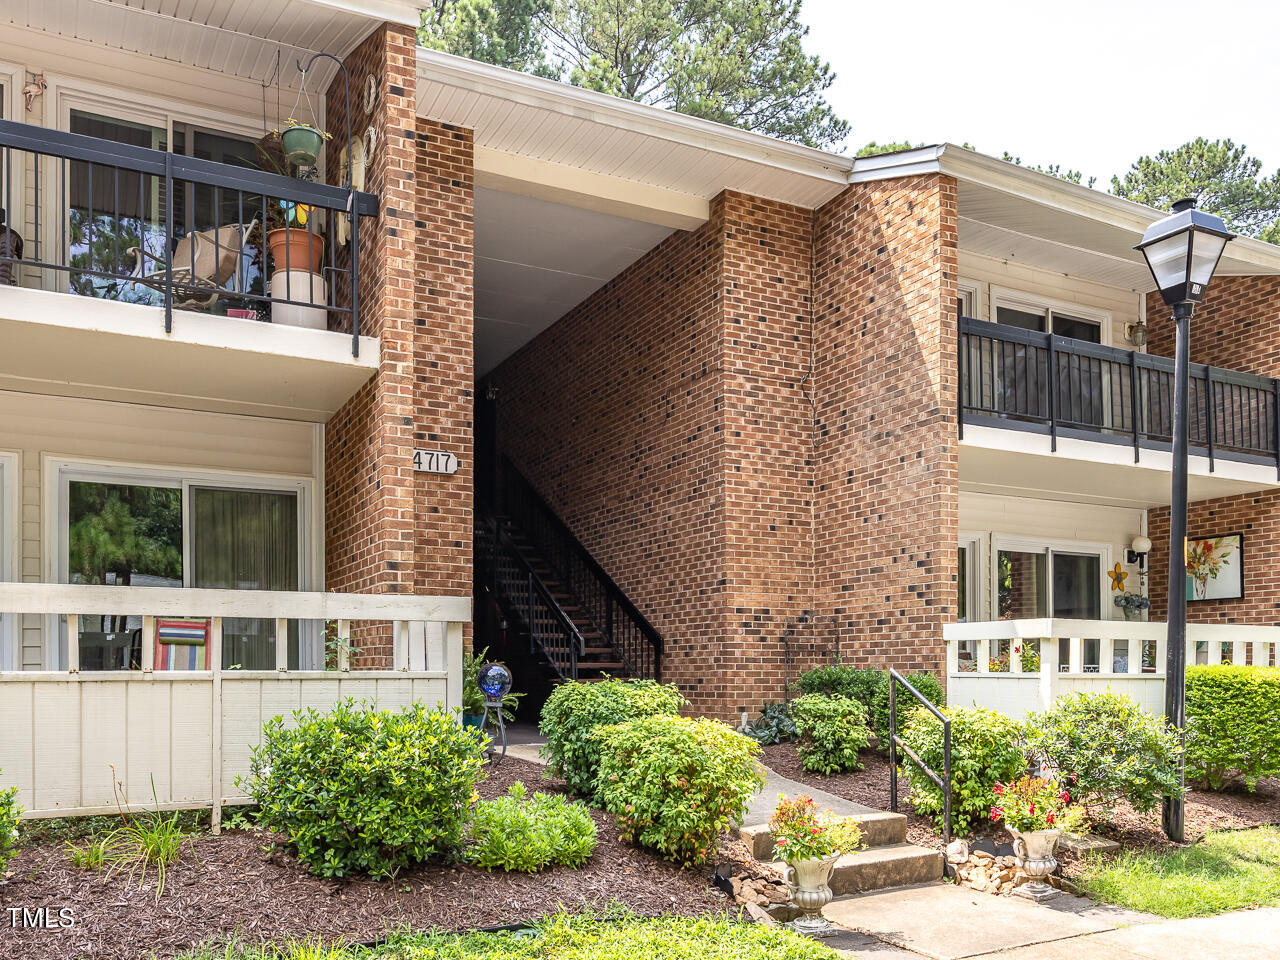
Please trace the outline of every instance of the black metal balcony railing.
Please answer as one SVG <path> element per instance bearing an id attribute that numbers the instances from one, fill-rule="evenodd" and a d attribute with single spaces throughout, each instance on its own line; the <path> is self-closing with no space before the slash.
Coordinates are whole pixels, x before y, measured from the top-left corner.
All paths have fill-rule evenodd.
<path id="1" fill-rule="evenodd" d="M 359 348 L 358 220 L 378 213 L 374 195 L 259 170 L 0 119 L 4 222 L 0 227 L 0 277 L 22 283 L 37 275 L 41 286 L 87 296 L 164 306 L 166 333 L 172 330 L 174 306 L 201 309 L 234 306 L 265 321 L 279 305 L 318 308 L 327 327 L 351 332 L 353 355 Z M 265 234 L 292 214 L 297 243 L 280 245 L 284 256 L 270 254 Z M 350 224 L 350 239 L 345 246 L 333 241 L 340 218 Z M 307 251 L 306 263 L 291 262 L 297 250 Z M 319 265 L 311 261 L 311 250 L 322 245 Z M 267 289 L 270 274 L 280 277 Z"/>
<path id="2" fill-rule="evenodd" d="M 1048 433 L 1055 451 L 1059 435 L 1133 445 L 1135 463 L 1144 449 L 1168 449 L 1172 439 L 1173 359 L 962 317 L 959 322 L 960 430 L 966 423 L 1010 427 Z M 1194 452 L 1208 457 L 1211 471 L 1217 457 L 1276 465 L 1280 474 L 1280 383 L 1276 379 L 1192 363 L 1189 396 L 1189 438 Z"/>

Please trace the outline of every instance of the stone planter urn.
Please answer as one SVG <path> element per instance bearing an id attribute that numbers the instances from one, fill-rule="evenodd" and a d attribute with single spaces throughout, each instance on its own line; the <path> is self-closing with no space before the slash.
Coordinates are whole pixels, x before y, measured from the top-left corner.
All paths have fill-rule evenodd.
<path id="1" fill-rule="evenodd" d="M 1045 882 L 1045 878 L 1052 874 L 1058 865 L 1054 854 L 1062 831 L 1055 829 L 1050 829 L 1022 832 L 1009 828 L 1014 837 L 1013 843 L 1019 866 L 1030 880 L 1015 888 L 1012 895 L 1040 902 L 1056 897 L 1060 892 Z"/>
<path id="2" fill-rule="evenodd" d="M 1126 621 L 1135 622 L 1140 622 L 1144 620 L 1144 611 L 1139 609 L 1123 608 L 1124 618 Z"/>
<path id="3" fill-rule="evenodd" d="M 834 897 L 829 882 L 834 865 L 840 854 L 836 852 L 825 858 L 815 858 L 786 863 L 784 878 L 790 893 L 791 902 L 803 912 L 790 925 L 796 932 L 811 936 L 824 936 L 834 932 L 835 928 L 822 916 L 821 911 Z"/>

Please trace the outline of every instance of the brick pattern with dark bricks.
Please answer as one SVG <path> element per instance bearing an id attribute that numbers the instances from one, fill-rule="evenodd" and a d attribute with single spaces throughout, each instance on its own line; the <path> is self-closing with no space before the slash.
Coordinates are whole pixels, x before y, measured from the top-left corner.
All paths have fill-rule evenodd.
<path id="1" fill-rule="evenodd" d="M 1196 540 L 1236 532 L 1244 534 L 1244 595 L 1242 599 L 1200 601 L 1187 604 L 1188 621 L 1204 623 L 1247 623 L 1280 625 L 1280 490 L 1214 499 L 1188 504 L 1188 536 Z M 1280 378 L 1280 277 L 1220 277 L 1214 278 L 1190 323 L 1190 361 Z M 1150 619 L 1163 619 L 1167 614 L 1169 509 L 1161 508 L 1148 511 L 1148 533 L 1153 545 L 1149 561 Z M 1149 353 L 1173 357 L 1175 340 L 1170 312 L 1156 292 L 1148 295 Z"/>

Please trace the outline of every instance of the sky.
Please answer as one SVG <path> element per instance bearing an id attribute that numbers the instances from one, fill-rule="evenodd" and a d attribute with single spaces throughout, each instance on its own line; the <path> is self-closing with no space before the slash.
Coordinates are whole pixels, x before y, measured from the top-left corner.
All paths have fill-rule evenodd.
<path id="1" fill-rule="evenodd" d="M 982 152 L 999 156 L 1005 149 L 1028 165 L 1059 165 L 1098 177 L 1098 189 L 1107 189 L 1112 174 L 1124 172 L 1138 158 L 1201 136 L 1246 144 L 1268 174 L 1280 167 L 1280 3 L 1273 0 L 1165 0 L 1077 0 L 1067 3 L 931 0 L 867 3 L 856 0 L 803 0 L 800 18 L 811 27 L 805 50 L 828 60 L 837 76 L 827 99 L 852 128 L 846 153 L 870 141 L 967 142 Z"/>

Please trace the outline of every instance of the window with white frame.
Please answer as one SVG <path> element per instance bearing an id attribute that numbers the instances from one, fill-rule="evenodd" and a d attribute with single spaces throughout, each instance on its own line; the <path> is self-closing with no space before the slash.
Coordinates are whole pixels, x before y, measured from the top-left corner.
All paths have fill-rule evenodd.
<path id="1" fill-rule="evenodd" d="M 961 533 L 958 546 L 957 583 L 957 622 L 980 621 L 984 619 L 984 606 L 981 587 L 982 551 L 982 536 Z M 962 671 L 976 671 L 978 644 L 977 640 L 960 640 L 958 644 L 958 669 Z"/>
<path id="2" fill-rule="evenodd" d="M 1002 324 L 1039 332 L 1050 332 L 1057 335 L 1101 344 L 1108 343 L 1110 316 L 1106 312 L 1070 304 L 1061 303 L 1027 294 L 996 289 L 992 293 L 993 320 Z"/>
<path id="3" fill-rule="evenodd" d="M 309 482 L 238 477 L 169 470 L 83 464 L 56 465 L 54 525 L 54 575 L 57 582 L 134 587 L 188 587 L 225 590 L 295 591 L 308 588 L 308 546 Z M 288 643 L 287 663 L 291 669 L 311 669 L 321 660 L 316 626 L 289 621 L 287 638 L 277 637 L 275 620 L 229 618 L 223 621 L 223 669 L 275 669 L 277 641 Z M 79 662 L 82 670 L 128 670 L 140 665 L 142 610 L 132 616 L 81 614 L 78 619 Z M 157 633 L 156 669 L 207 669 L 208 622 L 196 619 Z M 58 645 L 48 658 L 51 664 L 67 663 L 65 623 L 50 633 Z"/>

